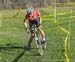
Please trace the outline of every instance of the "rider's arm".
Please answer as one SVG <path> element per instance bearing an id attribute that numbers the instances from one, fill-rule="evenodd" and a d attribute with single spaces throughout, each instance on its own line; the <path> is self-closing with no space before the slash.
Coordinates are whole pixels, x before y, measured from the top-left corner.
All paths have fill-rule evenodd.
<path id="1" fill-rule="evenodd" d="M 24 25 L 25 29 L 29 34 L 30 30 L 28 28 L 27 24 L 28 20 L 29 19 L 24 19 Z"/>
<path id="2" fill-rule="evenodd" d="M 37 14 L 40 19 L 40 25 L 42 23 L 42 19 L 41 15 L 39 11 L 37 11 Z"/>
<path id="3" fill-rule="evenodd" d="M 40 25 L 42 22 L 42 18 L 40 16 Z"/>
<path id="4" fill-rule="evenodd" d="M 24 19 L 24 26 L 26 30 L 27 28 L 27 24 L 28 20 L 26 19 Z"/>

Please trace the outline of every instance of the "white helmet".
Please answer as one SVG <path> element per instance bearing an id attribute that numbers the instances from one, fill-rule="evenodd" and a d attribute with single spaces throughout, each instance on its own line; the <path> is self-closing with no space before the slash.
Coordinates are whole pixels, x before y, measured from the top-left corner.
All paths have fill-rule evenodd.
<path id="1" fill-rule="evenodd" d="M 33 13 L 34 9 L 32 8 L 27 8 L 26 13 L 29 14 Z"/>

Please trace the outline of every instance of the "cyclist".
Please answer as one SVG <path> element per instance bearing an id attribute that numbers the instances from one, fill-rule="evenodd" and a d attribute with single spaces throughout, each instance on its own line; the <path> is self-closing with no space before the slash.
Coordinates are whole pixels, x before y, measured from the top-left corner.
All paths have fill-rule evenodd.
<path id="1" fill-rule="evenodd" d="M 31 46 L 31 43 L 34 37 L 33 27 L 34 29 L 33 25 L 36 24 L 37 27 L 35 28 L 39 28 L 38 29 L 40 32 L 42 36 L 43 41 L 42 42 L 44 45 L 45 43 L 45 34 L 41 27 L 42 19 L 40 15 L 40 12 L 39 11 L 32 8 L 27 8 L 25 17 L 24 22 L 24 26 L 27 32 L 31 32 L 31 36 L 28 43 L 28 47 L 30 50 Z M 29 24 L 29 30 L 28 27 L 28 22 Z"/>

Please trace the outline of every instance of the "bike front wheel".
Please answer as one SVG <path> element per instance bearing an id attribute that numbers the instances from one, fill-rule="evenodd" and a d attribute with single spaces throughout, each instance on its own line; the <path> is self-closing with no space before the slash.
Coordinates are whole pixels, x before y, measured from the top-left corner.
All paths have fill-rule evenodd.
<path id="1" fill-rule="evenodd" d="M 38 51 L 41 56 L 43 55 L 43 50 L 42 39 L 41 35 L 38 35 L 38 40 L 37 41 L 38 47 Z"/>

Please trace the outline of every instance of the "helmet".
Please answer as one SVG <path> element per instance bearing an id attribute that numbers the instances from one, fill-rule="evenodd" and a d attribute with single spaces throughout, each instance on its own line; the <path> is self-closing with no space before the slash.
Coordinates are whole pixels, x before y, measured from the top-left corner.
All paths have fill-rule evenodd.
<path id="1" fill-rule="evenodd" d="M 27 8 L 26 13 L 29 14 L 33 13 L 34 9 L 32 8 Z"/>

